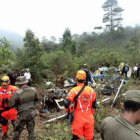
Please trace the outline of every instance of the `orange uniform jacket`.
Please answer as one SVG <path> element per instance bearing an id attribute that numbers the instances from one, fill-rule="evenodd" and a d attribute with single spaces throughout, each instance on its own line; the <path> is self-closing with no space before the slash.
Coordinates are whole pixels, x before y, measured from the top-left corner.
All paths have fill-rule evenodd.
<path id="1" fill-rule="evenodd" d="M 14 92 L 16 92 L 17 88 L 17 87 L 9 85 L 8 86 L 6 90 L 4 89 L 3 88 L 1 85 L 0 90 L 0 110 L 4 110 L 9 107 L 8 106 L 7 103 L 9 102 L 2 102 L 5 100 L 6 101 L 7 100 L 8 101 L 10 99 Z M 12 108 L 12 109 L 7 110 L 1 113 L 1 117 L 4 117 L 7 121 L 8 119 L 11 120 L 15 120 L 16 118 L 17 113 L 16 109 Z M 4 125 L 2 125 L 2 132 L 5 133 L 7 132 L 8 128 L 8 124 Z"/>
<path id="2" fill-rule="evenodd" d="M 7 98 L 9 101 L 10 98 L 17 89 L 17 87 L 9 85 L 5 91 L 1 85 L 0 90 L 0 110 L 3 110 L 5 108 L 3 107 L 8 107 L 7 103 L 6 102 L 3 106 L 2 104 L 2 100 Z"/>
<path id="3" fill-rule="evenodd" d="M 77 99 L 77 106 L 75 110 L 74 111 L 74 120 L 72 124 L 72 130 L 73 134 L 79 137 L 80 139 L 83 135 L 84 136 L 86 140 L 92 140 L 93 138 L 94 123 L 94 119 L 93 115 L 94 113 L 94 109 L 92 108 L 92 104 L 95 100 L 96 96 L 95 91 L 90 87 L 86 86 L 82 92 Z M 78 83 L 77 86 L 71 89 L 67 97 L 66 98 L 72 102 L 73 102 L 74 97 L 76 96 L 84 84 L 82 83 Z"/>

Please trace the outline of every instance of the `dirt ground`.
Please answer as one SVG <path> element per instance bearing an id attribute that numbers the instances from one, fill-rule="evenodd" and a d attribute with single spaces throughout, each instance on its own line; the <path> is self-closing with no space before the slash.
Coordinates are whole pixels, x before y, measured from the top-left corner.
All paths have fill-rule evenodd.
<path id="1" fill-rule="evenodd" d="M 55 116 L 59 116 L 60 114 L 64 114 L 64 111 L 61 112 L 53 114 L 38 114 L 35 120 L 36 124 L 35 129 L 37 140 L 70 140 L 72 135 L 71 132 L 71 126 L 68 126 L 65 121 L 65 119 L 59 120 L 51 123 L 47 123 L 43 124 L 44 121 L 49 119 L 50 118 L 54 118 Z M 98 120 L 96 121 L 95 122 L 95 129 L 94 133 L 95 137 L 95 140 L 101 140 L 100 134 L 99 132 L 100 128 L 100 124 L 103 119 L 104 118 L 108 116 L 114 116 L 119 115 L 121 111 L 120 109 L 120 105 L 117 105 L 116 108 L 110 109 L 110 103 L 106 104 L 108 105 L 101 105 L 99 109 L 96 111 L 95 120 Z M 139 81 L 135 83 L 134 82 L 132 87 L 132 85 L 128 86 L 128 90 L 129 90 L 133 89 L 140 90 L 140 83 Z M 25 127 L 22 133 L 21 132 L 20 140 L 27 140 L 28 138 L 28 134 L 26 129 Z M 13 131 L 11 123 L 9 121 L 9 125 L 8 136 L 7 140 L 12 140 Z M 106 96 L 98 95 L 98 101 L 108 97 L 109 96 Z M 42 91 L 39 89 L 40 95 L 42 96 L 43 89 Z M 1 140 L 2 133 L 0 133 L 0 138 Z M 140 125 L 138 125 L 139 130 L 140 129 Z M 112 96 L 113 98 L 113 95 Z M 119 103 L 119 100 L 118 101 Z"/>

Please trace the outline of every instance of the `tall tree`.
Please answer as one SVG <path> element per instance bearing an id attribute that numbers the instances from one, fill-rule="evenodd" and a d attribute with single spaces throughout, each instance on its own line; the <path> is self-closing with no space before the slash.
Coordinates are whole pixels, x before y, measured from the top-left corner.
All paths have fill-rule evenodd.
<path id="1" fill-rule="evenodd" d="M 72 40 L 72 36 L 70 31 L 67 27 L 63 35 L 62 44 L 62 49 L 65 53 L 66 50 L 68 50 L 72 53 L 70 54 L 75 54 L 76 50 L 76 45 L 75 41 Z"/>
<path id="2" fill-rule="evenodd" d="M 34 79 L 34 80 L 38 80 L 42 65 L 41 58 L 41 57 L 43 53 L 43 49 L 40 45 L 39 39 L 37 38 L 35 38 L 34 34 L 31 30 L 27 30 L 25 36 L 24 40 L 25 56 L 23 56 L 27 59 L 24 62 L 24 67 L 29 68 L 30 68 L 30 70 Z"/>
<path id="3" fill-rule="evenodd" d="M 58 45 L 58 44 L 54 42 L 56 41 L 55 37 L 51 37 L 51 40 L 46 39 L 46 37 L 44 36 L 41 41 L 41 46 L 47 51 L 45 52 L 49 52 L 57 49 Z"/>
<path id="4" fill-rule="evenodd" d="M 106 12 L 103 17 L 103 23 L 106 23 L 106 29 L 107 29 L 110 31 L 111 35 L 113 34 L 114 30 L 118 29 L 117 30 L 121 27 L 121 22 L 123 19 L 121 18 L 121 14 L 123 11 L 123 9 L 122 8 L 118 6 L 118 1 L 116 0 L 106 0 L 103 5 L 102 7 L 105 12 Z"/>

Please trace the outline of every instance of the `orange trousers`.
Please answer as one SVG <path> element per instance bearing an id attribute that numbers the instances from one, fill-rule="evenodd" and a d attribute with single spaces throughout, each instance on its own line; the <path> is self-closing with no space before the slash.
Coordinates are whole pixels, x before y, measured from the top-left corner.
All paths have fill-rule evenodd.
<path id="1" fill-rule="evenodd" d="M 17 110 L 13 108 L 11 109 L 10 109 L 1 113 L 1 117 L 4 117 L 0 119 L 2 119 L 1 122 L 2 126 L 1 124 L 2 132 L 3 133 L 7 133 L 8 129 L 8 120 L 15 120 L 17 117 Z"/>
<path id="2" fill-rule="evenodd" d="M 2 131 L 2 133 L 7 133 L 8 129 L 8 122 L 7 125 L 1 125 Z"/>
<path id="3" fill-rule="evenodd" d="M 79 111 L 75 111 L 74 114 L 74 119 L 72 125 L 72 133 L 78 137 L 80 138 L 84 136 L 85 139 L 88 140 L 92 140 L 94 135 L 93 132 L 94 134 L 94 118 L 92 113 L 90 112 L 85 112 L 87 111 L 81 112 L 81 110 Z"/>

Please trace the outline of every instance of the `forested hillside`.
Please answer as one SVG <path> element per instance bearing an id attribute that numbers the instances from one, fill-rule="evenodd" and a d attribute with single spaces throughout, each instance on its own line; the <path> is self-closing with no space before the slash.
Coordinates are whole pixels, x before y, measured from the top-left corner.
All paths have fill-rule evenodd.
<path id="1" fill-rule="evenodd" d="M 97 69 L 100 65 L 109 67 L 112 66 L 119 67 L 120 62 L 124 62 L 131 66 L 135 65 L 135 63 L 139 63 L 140 51 L 140 26 L 130 27 L 123 27 L 120 21 L 125 20 L 121 16 L 122 12 L 126 9 L 121 8 L 118 4 L 118 0 L 106 0 L 102 6 L 104 13 L 102 21 L 106 27 L 93 27 L 94 29 L 89 32 L 84 32 L 80 35 L 76 34 L 71 34 L 70 28 L 66 28 L 59 42 L 56 41 L 55 37 L 53 37 L 49 40 L 44 37 L 40 40 L 34 35 L 34 31 L 30 30 L 27 30 L 23 38 L 15 33 L 0 32 L 0 63 L 1 67 L 0 68 L 1 72 L 5 71 L 9 71 L 11 69 L 17 70 L 22 69 L 29 68 L 32 75 L 33 81 L 39 83 L 42 79 L 54 81 L 58 75 L 63 75 L 64 78 L 69 77 L 73 77 L 76 71 L 80 68 L 83 63 L 87 63 L 89 68 L 93 71 Z M 9 51 L 11 45 L 16 51 Z"/>
<path id="2" fill-rule="evenodd" d="M 112 66 L 118 66 L 120 62 L 125 62 L 129 65 L 133 66 L 135 63 L 139 63 L 140 49 L 140 26 L 133 27 L 135 28 L 129 27 L 121 28 L 121 30 L 117 30 L 113 32 L 113 38 L 109 31 L 105 31 L 99 34 L 95 33 L 94 31 L 89 33 L 85 32 L 80 35 L 72 35 L 69 29 L 67 27 L 63 34 L 60 42 L 56 44 L 55 39 L 48 40 L 44 38 L 41 40 L 34 36 L 34 34 L 31 30 L 27 30 L 25 34 L 24 40 L 24 47 L 20 48 L 15 52 L 9 51 L 10 41 L 7 39 L 1 39 L 1 48 L 0 52 L 1 62 L 1 70 L 9 70 L 13 67 L 16 71 L 22 68 L 30 68 L 34 80 L 39 82 L 43 78 L 50 80 L 55 80 L 58 75 L 63 75 L 65 78 L 69 76 L 73 76 L 76 70 L 80 68 L 83 63 L 87 63 L 90 69 L 94 71 L 99 65 Z"/>
<path id="3" fill-rule="evenodd" d="M 102 133 L 107 132 L 109 130 L 107 134 L 111 140 L 116 140 L 110 136 L 116 136 L 118 135 L 120 139 L 124 139 L 132 135 L 131 140 L 139 137 L 140 125 L 138 125 L 138 131 L 135 126 L 140 122 L 140 90 L 140 80 L 140 19 L 135 21 L 132 17 L 138 14 L 137 10 L 133 13 L 131 8 L 138 8 L 136 2 L 130 3 L 123 0 L 111 0 L 97 1 L 91 0 L 83 1 L 77 0 L 45 1 L 47 0 L 39 1 L 15 0 L 11 2 L 7 1 L 2 2 L 1 11 L 2 22 L 0 23 L 0 27 L 10 28 L 14 31 L 0 29 L 0 73 L 1 85 L 0 90 L 1 94 L 0 99 L 1 111 L 0 118 L 1 128 L 0 139 L 6 140 L 17 139 L 24 140 L 31 139 L 35 139 L 35 134 L 37 140 L 62 140 L 79 139 L 83 140 L 82 135 L 87 139 L 99 140 L 104 139 Z M 103 121 L 107 116 L 117 116 L 123 113 L 118 119 L 118 117 Z M 128 16 L 130 16 L 130 21 L 122 16 L 125 9 Z M 73 118 L 72 127 L 69 123 L 68 117 Z M 25 32 L 24 36 L 19 35 L 20 32 Z M 103 124 L 109 124 L 109 128 Z M 119 4 L 127 7 L 120 7 Z M 124 138 L 120 138 L 123 133 Z M 120 126 L 114 125 L 120 123 Z M 8 9 L 7 12 L 3 10 Z M 2 25 L 3 21 L 5 25 Z M 75 114 L 72 116 L 69 114 Z"/>

